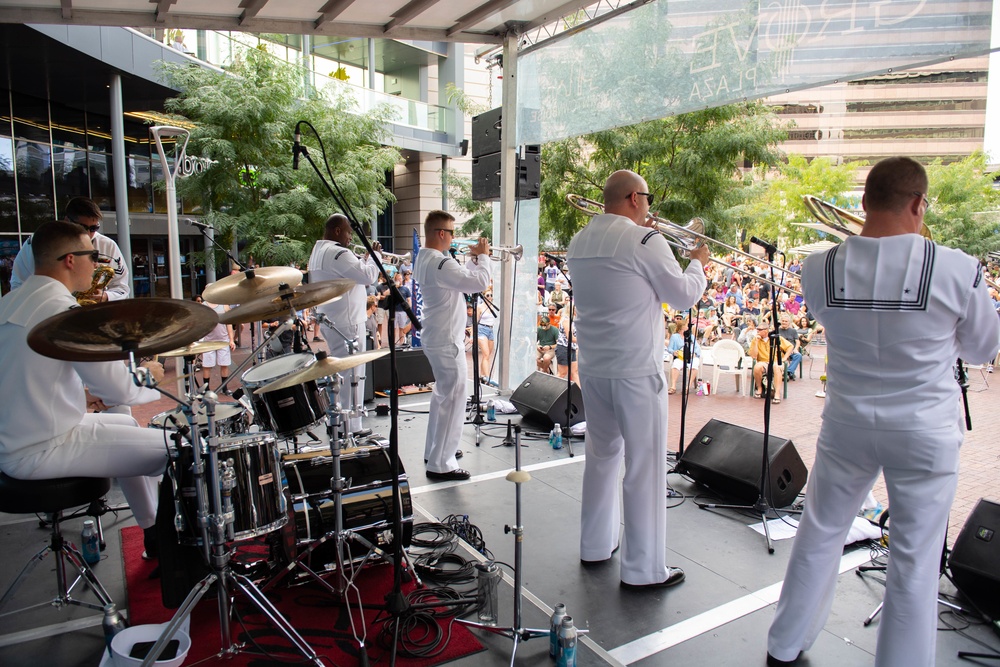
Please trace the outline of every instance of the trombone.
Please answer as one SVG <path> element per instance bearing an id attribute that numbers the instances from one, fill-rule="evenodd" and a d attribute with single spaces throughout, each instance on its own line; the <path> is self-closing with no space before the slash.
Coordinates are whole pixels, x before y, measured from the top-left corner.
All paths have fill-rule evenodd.
<path id="1" fill-rule="evenodd" d="M 520 244 L 512 247 L 505 247 L 491 246 L 490 251 L 491 260 L 500 261 L 508 256 L 512 257 L 515 261 L 520 261 L 523 256 L 523 246 Z M 474 246 L 478 243 L 478 239 L 457 239 L 452 242 L 452 246 L 459 254 L 469 254 L 470 248 Z"/>
<path id="2" fill-rule="evenodd" d="M 406 253 L 401 255 L 383 251 L 379 251 L 383 260 L 391 265 L 398 266 L 409 263 L 412 257 L 412 253 Z M 359 257 L 363 257 L 367 252 L 366 248 L 362 245 L 356 244 L 352 246 L 353 252 Z"/>
<path id="3" fill-rule="evenodd" d="M 652 226 L 666 238 L 668 244 L 680 250 L 684 256 L 700 244 L 710 242 L 720 245 L 728 251 L 750 259 L 789 277 L 797 275 L 778 265 L 758 258 L 737 248 L 715 240 L 704 234 L 704 223 L 701 218 L 693 218 L 687 225 L 681 226 L 666 219 L 648 214 L 647 220 L 652 222 Z M 567 194 L 566 199 L 572 206 L 591 216 L 603 213 L 605 208 L 602 203 L 574 194 Z M 722 260 L 709 256 L 709 260 L 763 283 L 801 297 L 800 292 L 746 270 L 733 266 Z"/>

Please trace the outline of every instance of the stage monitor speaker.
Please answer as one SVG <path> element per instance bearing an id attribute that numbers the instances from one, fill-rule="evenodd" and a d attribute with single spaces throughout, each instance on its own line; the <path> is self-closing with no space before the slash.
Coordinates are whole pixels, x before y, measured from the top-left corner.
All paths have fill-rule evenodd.
<path id="1" fill-rule="evenodd" d="M 713 419 L 704 426 L 687 447 L 677 466 L 677 470 L 716 492 L 747 504 L 752 504 L 758 499 L 761 468 L 763 433 Z M 769 484 L 764 487 L 771 507 L 779 508 L 791 505 L 805 484 L 807 476 L 806 468 L 790 440 L 771 435 L 768 440 L 768 455 L 770 466 Z"/>
<path id="2" fill-rule="evenodd" d="M 949 565 L 954 585 L 984 613 L 994 620 L 1000 619 L 1000 504 L 988 500 L 980 499 L 964 525 L 955 543 L 949 558 Z"/>
<path id="3" fill-rule="evenodd" d="M 502 121 L 502 107 L 498 107 L 471 118 L 471 143 L 472 157 L 476 158 L 493 153 L 498 153 L 501 149 Z"/>
<path id="4" fill-rule="evenodd" d="M 567 383 L 566 379 L 536 371 L 521 383 L 511 396 L 511 400 L 520 415 L 527 420 L 543 424 L 550 430 L 555 422 L 565 425 L 567 404 Z M 570 426 L 585 420 L 583 400 L 579 386 L 575 383 L 570 383 Z"/>
<path id="5" fill-rule="evenodd" d="M 397 368 L 400 386 L 415 385 L 425 385 L 434 381 L 433 372 L 422 348 L 396 351 Z M 372 396 L 377 391 L 388 391 L 391 387 L 390 356 L 379 357 L 368 365 L 366 375 L 366 397 L 369 391 L 370 384 Z"/>

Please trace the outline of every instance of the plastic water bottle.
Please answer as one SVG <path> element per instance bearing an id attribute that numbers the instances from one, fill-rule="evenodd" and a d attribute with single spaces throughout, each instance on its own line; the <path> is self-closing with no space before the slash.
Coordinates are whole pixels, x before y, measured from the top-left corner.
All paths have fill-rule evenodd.
<path id="1" fill-rule="evenodd" d="M 578 634 L 572 618 L 567 615 L 561 621 L 559 633 L 559 650 L 556 663 L 557 667 L 576 667 L 577 662 L 576 655 L 576 651 Z"/>
<path id="2" fill-rule="evenodd" d="M 487 404 L 487 414 L 486 419 L 491 422 L 496 422 L 496 417 L 495 402 L 491 399 Z"/>
<path id="3" fill-rule="evenodd" d="M 81 550 L 83 558 L 88 565 L 94 565 L 100 561 L 100 550 L 96 528 L 93 520 L 88 519 L 84 521 L 83 528 L 81 534 Z"/>
<path id="4" fill-rule="evenodd" d="M 476 563 L 477 577 L 478 619 L 480 623 L 489 626 L 496 626 L 498 621 L 498 584 L 501 577 L 500 567 L 493 562 Z"/>
<path id="5" fill-rule="evenodd" d="M 556 659 L 559 653 L 559 632 L 562 620 L 566 615 L 566 607 L 564 603 L 556 603 L 553 613 L 550 619 L 550 642 L 549 653 L 551 658 Z"/>
<path id="6" fill-rule="evenodd" d="M 554 449 L 559 449 L 563 448 L 561 424 L 555 423 L 549 437 L 549 444 Z"/>
<path id="7" fill-rule="evenodd" d="M 114 636 L 126 628 L 127 625 L 124 619 L 117 610 L 116 604 L 110 603 L 104 607 L 104 617 L 102 623 L 106 644 L 109 653 L 111 653 L 111 646 Z"/>

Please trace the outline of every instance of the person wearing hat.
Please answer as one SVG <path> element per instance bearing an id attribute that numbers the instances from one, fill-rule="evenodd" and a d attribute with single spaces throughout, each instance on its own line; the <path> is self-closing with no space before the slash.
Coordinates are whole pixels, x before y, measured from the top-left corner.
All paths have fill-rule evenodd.
<path id="1" fill-rule="evenodd" d="M 759 397 L 766 398 L 763 391 L 763 381 L 772 352 L 771 342 L 769 338 L 770 326 L 762 319 L 757 325 L 756 334 L 749 344 L 748 356 L 754 360 L 753 376 L 754 380 L 754 395 Z M 777 404 L 781 402 L 782 382 L 784 371 L 784 361 L 793 350 L 793 346 L 784 338 L 777 335 L 776 339 L 780 347 L 780 355 L 775 360 L 773 374 L 773 388 L 768 392 L 773 403 Z"/>

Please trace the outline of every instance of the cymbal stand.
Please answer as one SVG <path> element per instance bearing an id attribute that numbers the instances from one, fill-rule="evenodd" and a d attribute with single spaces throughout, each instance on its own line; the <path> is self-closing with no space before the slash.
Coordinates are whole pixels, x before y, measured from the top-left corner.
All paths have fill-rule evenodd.
<path id="1" fill-rule="evenodd" d="M 359 406 L 357 401 L 358 391 L 357 391 L 359 384 L 366 378 L 364 376 L 358 377 L 358 367 L 356 366 L 351 369 L 350 404 L 349 418 L 345 426 L 345 431 L 350 432 L 353 430 L 350 423 L 350 419 L 367 416 L 366 410 L 363 404 Z M 339 336 L 343 339 L 348 349 L 348 357 L 357 354 L 360 350 L 360 343 L 357 337 L 349 337 L 337 328 L 333 322 L 324 313 L 317 313 L 317 319 L 323 324 L 331 329 Z"/>
<path id="2" fill-rule="evenodd" d="M 220 392 L 227 388 L 234 379 L 241 377 L 244 370 L 255 362 L 255 358 L 263 349 L 267 344 L 266 340 L 261 339 L 257 347 L 252 349 L 250 354 L 232 371 L 225 381 L 220 384 L 216 391 Z M 282 322 L 276 330 L 274 335 L 280 335 L 294 326 L 295 316 Z M 259 325 L 259 322 L 255 323 Z"/>
<path id="3" fill-rule="evenodd" d="M 210 573 L 192 589 L 142 663 L 142 667 L 152 667 L 164 649 L 213 583 L 218 585 L 217 601 L 219 614 L 221 647 L 218 655 L 231 657 L 243 651 L 243 644 L 234 644 L 230 627 L 232 596 L 237 590 L 243 593 L 253 606 L 266 617 L 307 660 L 320 667 L 324 664 L 315 652 L 248 577 L 234 573 L 230 565 L 231 552 L 226 543 L 227 532 L 232 537 L 233 509 L 230 491 L 235 483 L 231 462 L 220 463 L 215 419 L 216 393 L 209 391 L 200 397 L 206 407 L 208 434 L 207 447 L 202 446 L 200 432 L 192 411 L 185 410 L 191 426 L 190 436 L 195 452 L 193 470 L 198 508 L 197 529 L 200 533 L 203 556 L 211 569 Z M 130 354 L 130 365 L 134 370 L 134 359 Z"/>
<path id="4" fill-rule="evenodd" d="M 521 484 L 530 481 L 531 475 L 521 469 L 521 457 L 520 446 L 521 426 L 515 426 L 515 469 L 507 474 L 506 479 L 515 484 L 515 526 L 506 525 L 504 529 L 505 533 L 512 533 L 514 537 L 514 599 L 513 622 L 512 627 L 500 627 L 470 620 L 456 619 L 456 622 L 466 626 L 510 638 L 513 642 L 510 665 L 513 667 L 519 642 L 541 637 L 549 637 L 550 629 L 535 629 L 522 627 L 522 606 L 523 528 L 521 523 L 522 509 Z M 581 634 L 587 630 L 579 630 Z"/>

